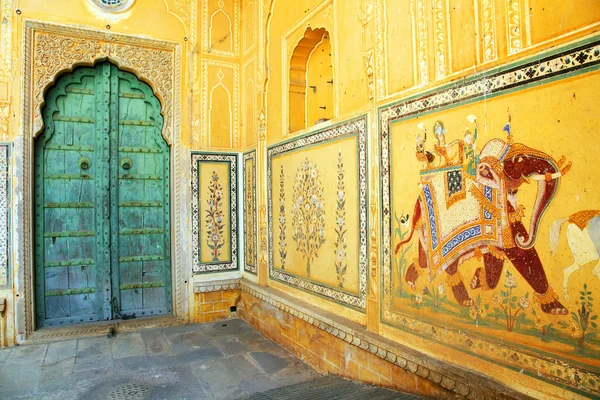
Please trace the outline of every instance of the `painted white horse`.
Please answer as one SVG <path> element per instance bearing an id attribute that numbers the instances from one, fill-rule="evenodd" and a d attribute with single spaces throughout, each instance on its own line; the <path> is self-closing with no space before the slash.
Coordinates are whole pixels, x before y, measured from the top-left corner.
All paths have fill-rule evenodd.
<path id="1" fill-rule="evenodd" d="M 574 259 L 572 264 L 568 266 L 564 269 L 564 275 L 563 290 L 565 299 L 568 300 L 568 280 L 570 275 L 585 265 L 595 261 L 596 264 L 592 272 L 600 279 L 600 211 L 581 211 L 570 216 L 556 221 L 552 224 L 550 232 L 550 242 L 551 254 L 555 255 L 557 250 L 562 226 L 568 222 L 566 230 L 567 241 Z"/>

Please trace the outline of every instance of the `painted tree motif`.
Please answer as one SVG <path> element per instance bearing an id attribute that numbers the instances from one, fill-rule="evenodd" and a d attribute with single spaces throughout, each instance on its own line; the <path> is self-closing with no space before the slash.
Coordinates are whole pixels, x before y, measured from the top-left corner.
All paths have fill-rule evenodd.
<path id="1" fill-rule="evenodd" d="M 325 242 L 325 217 L 323 188 L 318 169 L 315 163 L 306 158 L 297 169 L 293 191 L 293 208 L 292 215 L 293 239 L 296 243 L 296 250 L 301 253 L 307 264 L 306 266 L 307 274 L 310 278 L 310 269 L 311 263 L 318 255 L 318 251 Z"/>
<path id="2" fill-rule="evenodd" d="M 255 244 L 256 242 L 255 237 L 254 214 L 254 193 L 253 170 L 254 166 L 251 168 L 246 168 L 246 187 L 245 194 L 246 210 L 251 213 L 250 217 L 246 219 L 246 232 L 247 234 L 245 246 L 246 250 L 246 264 L 253 264 L 255 259 L 255 251 L 256 253 Z"/>
<path id="3" fill-rule="evenodd" d="M 338 152 L 337 200 L 336 209 L 336 220 L 335 231 L 336 237 L 334 253 L 335 253 L 335 261 L 336 273 L 339 287 L 343 288 L 345 276 L 347 268 L 346 239 L 347 230 L 346 223 L 346 211 L 345 174 L 341 148 Z"/>
<path id="4" fill-rule="evenodd" d="M 222 186 L 219 180 L 219 175 L 213 170 L 211 180 L 208 187 L 208 197 L 205 210 L 206 214 L 205 218 L 207 235 L 206 242 L 211 252 L 213 262 L 219 261 L 221 250 L 225 243 L 224 235 L 223 208 L 223 193 Z"/>
<path id="5" fill-rule="evenodd" d="M 286 226 L 286 219 L 285 212 L 286 214 L 285 203 L 284 174 L 284 169 L 282 164 L 280 172 L 280 189 L 279 198 L 280 202 L 279 215 L 279 252 L 281 263 L 281 269 L 285 271 L 285 266 L 287 254 Z"/>

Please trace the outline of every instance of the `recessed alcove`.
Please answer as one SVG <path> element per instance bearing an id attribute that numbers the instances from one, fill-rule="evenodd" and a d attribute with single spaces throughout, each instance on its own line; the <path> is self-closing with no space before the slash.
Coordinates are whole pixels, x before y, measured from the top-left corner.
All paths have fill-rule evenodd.
<path id="1" fill-rule="evenodd" d="M 333 93 L 333 74 L 330 35 L 325 28 L 313 29 L 309 27 L 302 38 L 294 49 L 290 62 L 289 73 L 289 129 L 290 133 L 310 127 L 321 121 L 332 119 L 334 114 Z"/>

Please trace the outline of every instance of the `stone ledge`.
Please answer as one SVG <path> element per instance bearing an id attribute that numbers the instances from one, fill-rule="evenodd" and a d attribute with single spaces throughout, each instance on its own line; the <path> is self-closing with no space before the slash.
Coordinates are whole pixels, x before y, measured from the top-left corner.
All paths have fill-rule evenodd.
<path id="1" fill-rule="evenodd" d="M 529 399 L 530 397 L 506 387 L 488 377 L 463 368 L 461 366 L 444 362 L 368 331 L 365 327 L 335 314 L 318 308 L 272 288 L 262 287 L 249 281 L 242 279 L 240 283 L 242 290 L 280 310 L 304 321 L 322 330 L 397 366 L 432 382 L 454 393 L 458 396 L 471 399 Z"/>
<path id="2" fill-rule="evenodd" d="M 240 283 L 241 279 L 233 279 L 215 280 L 203 282 L 195 282 L 193 288 L 195 294 L 202 293 L 207 293 L 220 291 L 233 290 L 238 290 L 242 287 Z"/>

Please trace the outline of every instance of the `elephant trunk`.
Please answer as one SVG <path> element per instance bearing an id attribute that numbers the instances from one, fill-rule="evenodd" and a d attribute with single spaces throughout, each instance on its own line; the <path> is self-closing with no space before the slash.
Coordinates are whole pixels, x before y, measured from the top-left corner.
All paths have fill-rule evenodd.
<path id="1" fill-rule="evenodd" d="M 538 181 L 538 190 L 531 217 L 528 233 L 524 236 L 517 234 L 515 238 L 517 246 L 523 249 L 529 249 L 534 246 L 542 216 L 553 196 L 557 187 L 557 180 L 555 179 L 551 181 Z"/>
<path id="2" fill-rule="evenodd" d="M 523 249 L 529 249 L 534 246 L 541 219 L 546 209 L 553 198 L 558 187 L 559 179 L 568 172 L 571 166 L 570 162 L 563 167 L 562 162 L 557 164 L 550 158 L 544 160 L 540 159 L 535 160 L 531 165 L 536 167 L 534 173 L 528 175 L 528 179 L 538 182 L 538 190 L 532 213 L 528 234 L 524 235 L 517 234 L 515 238 L 517 246 Z"/>

